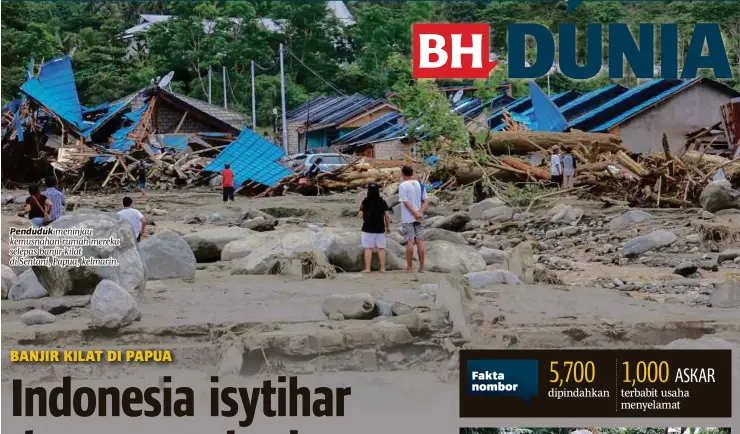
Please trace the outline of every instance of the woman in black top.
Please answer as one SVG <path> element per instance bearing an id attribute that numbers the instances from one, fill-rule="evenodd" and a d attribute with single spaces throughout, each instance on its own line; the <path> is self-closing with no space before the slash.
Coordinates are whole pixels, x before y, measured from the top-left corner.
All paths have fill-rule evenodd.
<path id="1" fill-rule="evenodd" d="M 363 218 L 362 233 L 362 244 L 364 250 L 365 269 L 362 271 L 366 273 L 371 271 L 372 254 L 374 249 L 377 249 L 381 273 L 385 272 L 385 260 L 386 234 L 390 234 L 390 218 L 389 209 L 387 203 L 381 198 L 378 184 L 372 183 L 368 185 L 367 195 L 361 205 L 359 216 Z"/>
<path id="2" fill-rule="evenodd" d="M 24 210 L 18 214 L 22 217 L 27 214 L 34 227 L 40 227 L 51 221 L 50 217 L 52 205 L 51 201 L 48 200 L 47 197 L 41 194 L 38 185 L 29 185 L 29 196 L 26 200 Z"/>

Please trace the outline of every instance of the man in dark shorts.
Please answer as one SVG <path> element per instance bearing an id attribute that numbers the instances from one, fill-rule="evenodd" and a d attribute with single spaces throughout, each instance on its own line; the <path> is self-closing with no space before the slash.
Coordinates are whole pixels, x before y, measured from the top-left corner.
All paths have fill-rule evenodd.
<path id="1" fill-rule="evenodd" d="M 222 190 L 223 202 L 234 201 L 234 175 L 233 171 L 230 167 L 230 164 L 225 164 L 222 173 Z"/>
<path id="2" fill-rule="evenodd" d="M 142 197 L 147 197 L 146 191 L 147 175 L 147 170 L 145 165 L 142 161 L 137 164 L 137 169 L 138 187 L 142 194 Z"/>

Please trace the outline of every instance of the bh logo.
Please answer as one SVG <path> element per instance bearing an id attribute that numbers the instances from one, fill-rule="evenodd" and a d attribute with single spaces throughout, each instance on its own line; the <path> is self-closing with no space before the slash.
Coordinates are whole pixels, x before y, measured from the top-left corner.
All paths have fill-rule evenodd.
<path id="1" fill-rule="evenodd" d="M 456 78 L 483 79 L 488 78 L 490 72 L 498 63 L 489 60 L 489 24 L 413 24 L 413 78 Z"/>

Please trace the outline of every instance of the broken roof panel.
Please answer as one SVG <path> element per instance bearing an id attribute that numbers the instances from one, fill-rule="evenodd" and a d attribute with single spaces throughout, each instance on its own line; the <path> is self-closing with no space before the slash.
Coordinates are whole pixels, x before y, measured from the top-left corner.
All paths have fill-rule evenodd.
<path id="1" fill-rule="evenodd" d="M 136 143 L 136 141 L 128 137 L 139 125 L 145 112 L 146 112 L 149 106 L 149 102 L 134 112 L 127 113 L 126 118 L 132 122 L 131 125 L 122 128 L 118 130 L 111 135 L 112 142 L 108 148 L 110 150 L 114 150 L 123 153 L 128 152 Z M 113 162 L 116 159 L 113 157 L 95 157 L 95 163 Z"/>
<path id="2" fill-rule="evenodd" d="M 225 164 L 229 164 L 234 173 L 234 185 L 238 187 L 247 182 L 255 182 L 269 187 L 274 185 L 283 178 L 291 174 L 290 170 L 277 161 L 285 156 L 284 150 L 248 128 L 244 128 L 236 140 L 230 144 L 207 166 L 203 169 L 204 171 L 219 172 L 223 169 Z"/>
<path id="3" fill-rule="evenodd" d="M 209 144 L 195 134 L 159 134 L 155 136 L 162 149 L 174 149 L 178 151 L 184 150 L 191 144 L 197 144 L 205 147 L 209 147 Z"/>
<path id="4" fill-rule="evenodd" d="M 38 102 L 59 117 L 79 130 L 84 129 L 81 106 L 75 84 L 71 62 L 68 55 L 45 63 L 41 67 L 38 76 L 31 78 L 21 86 L 21 91 Z"/>
<path id="5" fill-rule="evenodd" d="M 512 114 L 517 114 L 523 116 L 530 116 L 533 112 L 531 97 L 524 97 L 516 101 L 495 113 L 491 118 L 491 122 L 497 122 L 493 124 L 491 130 L 494 131 L 504 131 L 506 127 L 505 123 L 503 121 L 503 113 L 504 109 L 508 111 Z M 561 107 L 579 98 L 582 94 L 577 91 L 570 90 L 554 95 L 556 96 L 551 97 L 552 102 L 558 107 Z"/>
<path id="6" fill-rule="evenodd" d="M 600 88 L 585 94 L 573 101 L 567 104 L 561 108 L 561 112 L 568 121 L 575 119 L 628 91 L 626 87 L 618 84 L 614 84 Z"/>

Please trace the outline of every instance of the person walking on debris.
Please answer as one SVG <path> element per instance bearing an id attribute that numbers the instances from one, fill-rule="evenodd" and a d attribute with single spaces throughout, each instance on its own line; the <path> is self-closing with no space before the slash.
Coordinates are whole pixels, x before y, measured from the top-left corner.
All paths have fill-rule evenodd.
<path id="1" fill-rule="evenodd" d="M 141 160 L 137 164 L 137 169 L 138 187 L 142 194 L 142 197 L 145 198 L 147 197 L 146 191 L 147 175 L 147 169 L 145 164 Z"/>
<path id="2" fill-rule="evenodd" d="M 51 202 L 52 207 L 50 215 L 51 221 L 55 221 L 62 216 L 63 213 L 66 206 L 66 202 L 64 196 L 62 192 L 55 187 L 57 187 L 57 183 L 55 178 L 48 178 L 46 181 L 46 186 L 45 195 Z"/>
<path id="3" fill-rule="evenodd" d="M 17 214 L 21 217 L 24 217 L 27 213 L 29 219 L 34 227 L 40 227 L 50 223 L 52 221 L 51 216 L 52 210 L 52 203 L 45 195 L 41 194 L 38 185 L 33 184 L 28 187 L 29 196 L 26 200 L 24 210 Z"/>
<path id="4" fill-rule="evenodd" d="M 359 213 L 359 217 L 363 219 L 361 242 L 364 249 L 364 257 L 365 267 L 362 273 L 369 273 L 371 270 L 371 265 L 373 250 L 377 249 L 381 273 L 385 273 L 385 260 L 386 234 L 390 234 L 390 215 L 388 206 L 384 199 L 381 198 L 379 187 L 376 183 L 369 183 L 367 191 L 367 195 L 362 202 Z"/>
<path id="5" fill-rule="evenodd" d="M 557 148 L 553 150 L 551 158 L 551 181 L 559 187 L 563 184 L 563 174 L 561 160 L 558 149 Z"/>
<path id="6" fill-rule="evenodd" d="M 137 242 L 140 242 L 146 226 L 146 220 L 140 211 L 132 207 L 134 201 L 129 197 L 124 197 L 122 202 L 124 209 L 118 212 L 118 214 L 122 219 L 130 224 Z"/>
<path id="7" fill-rule="evenodd" d="M 234 175 L 233 171 L 230 167 L 230 164 L 225 164 L 222 173 L 222 180 L 223 200 L 224 204 L 229 200 L 233 202 L 234 200 Z"/>
<path id="8" fill-rule="evenodd" d="M 313 160 L 311 164 L 307 170 L 305 176 L 310 179 L 314 178 L 321 172 L 320 165 L 322 161 L 322 158 L 318 157 Z"/>
<path id="9" fill-rule="evenodd" d="M 563 166 L 563 188 L 569 188 L 573 187 L 574 183 L 575 170 L 577 165 L 575 157 L 572 154 L 570 149 L 566 149 L 562 164 Z"/>
<path id="10" fill-rule="evenodd" d="M 407 165 L 402 168 L 402 176 L 403 180 L 399 187 L 399 198 L 401 205 L 401 212 L 402 232 L 406 242 L 406 272 L 411 272 L 413 263 L 414 249 L 416 245 L 419 259 L 419 272 L 423 272 L 424 265 L 425 251 L 423 239 L 423 233 L 424 215 L 428 204 L 424 187 L 417 181 L 413 179 L 413 169 Z"/>

